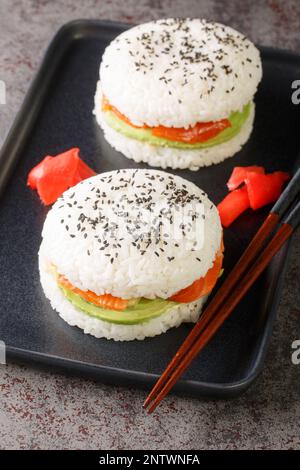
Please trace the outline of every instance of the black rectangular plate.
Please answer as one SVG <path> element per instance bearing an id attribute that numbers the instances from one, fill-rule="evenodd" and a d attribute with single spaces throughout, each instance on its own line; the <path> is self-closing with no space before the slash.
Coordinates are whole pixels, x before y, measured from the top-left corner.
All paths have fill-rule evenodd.
<path id="1" fill-rule="evenodd" d="M 41 238 L 41 230 L 48 209 L 42 206 L 37 195 L 26 187 L 26 178 L 29 170 L 47 154 L 54 155 L 70 147 L 79 146 L 84 159 L 98 172 L 120 168 L 141 167 L 115 151 L 107 144 L 92 114 L 94 94 L 101 56 L 107 44 L 118 34 L 129 26 L 113 23 L 81 20 L 65 25 L 54 38 L 4 145 L 0 157 L 0 223 L 1 231 L 0 254 L 0 339 L 6 342 L 8 359 L 39 363 L 117 384 L 133 384 L 149 387 L 163 370 L 189 331 L 192 325 L 184 325 L 163 335 L 140 342 L 122 343 L 96 339 L 63 322 L 44 296 L 39 281 L 37 254 Z M 287 254 L 287 246 L 278 255 L 220 331 L 192 365 L 181 382 L 177 384 L 176 390 L 189 394 L 224 397 L 234 396 L 247 388 L 260 372 L 274 321 Z M 226 181 L 235 165 L 263 164 L 269 171 L 281 169 L 293 172 L 298 163 L 299 137 L 299 109 L 291 101 L 291 82 L 300 77 L 300 56 L 294 53 L 261 47 L 264 75 L 256 97 L 257 111 L 254 131 L 249 141 L 239 154 L 223 163 L 196 172 L 184 171 L 175 172 L 202 187 L 216 204 L 226 193 Z M 244 249 L 266 215 L 266 210 L 246 213 L 225 232 L 225 276 Z"/>

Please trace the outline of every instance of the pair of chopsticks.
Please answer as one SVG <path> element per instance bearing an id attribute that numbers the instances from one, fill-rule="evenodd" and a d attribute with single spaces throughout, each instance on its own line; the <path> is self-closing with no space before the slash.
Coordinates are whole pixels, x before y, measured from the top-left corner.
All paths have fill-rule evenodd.
<path id="1" fill-rule="evenodd" d="M 151 414 L 168 393 L 189 366 L 193 360 L 211 339 L 223 323 L 230 315 L 234 309 L 252 285 L 300 223 L 300 203 L 299 199 L 291 210 L 290 207 L 300 192 L 300 167 L 272 209 L 264 222 L 233 269 L 203 313 L 200 318 L 159 379 L 144 402 L 143 407 L 148 408 L 147 412 Z M 263 247 L 269 239 L 272 233 L 278 226 L 277 232 L 262 251 Z"/>

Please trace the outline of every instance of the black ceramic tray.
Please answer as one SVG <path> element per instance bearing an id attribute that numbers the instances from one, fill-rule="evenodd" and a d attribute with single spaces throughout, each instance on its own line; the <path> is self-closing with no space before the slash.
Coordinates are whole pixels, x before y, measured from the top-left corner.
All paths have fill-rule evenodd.
<path id="1" fill-rule="evenodd" d="M 40 202 L 36 194 L 25 187 L 28 171 L 47 154 L 53 155 L 71 147 L 78 146 L 84 159 L 99 172 L 120 168 L 141 167 L 115 151 L 107 144 L 92 114 L 93 100 L 101 56 L 106 45 L 128 26 L 114 23 L 82 20 L 67 24 L 56 35 L 47 52 L 44 60 L 2 149 L 0 157 L 0 224 L 1 230 L 0 253 L 0 339 L 6 342 L 8 360 L 19 360 L 64 369 L 70 372 L 117 384 L 131 384 L 150 387 L 162 371 L 189 331 L 192 325 L 184 325 L 163 335 L 140 342 L 122 343 L 96 339 L 63 322 L 44 297 L 39 281 L 37 254 L 41 238 L 40 234 L 47 210 Z M 189 394 L 225 397 L 236 395 L 246 389 L 260 372 L 274 321 L 286 262 L 287 247 L 275 259 L 231 317 L 188 370 L 183 380 L 177 384 L 176 390 Z M 291 82 L 300 76 L 300 56 L 292 53 L 261 47 L 264 75 L 256 98 L 257 112 L 254 131 L 249 142 L 239 154 L 223 163 L 196 172 L 182 171 L 177 173 L 203 188 L 217 204 L 226 193 L 225 183 L 235 165 L 263 164 L 267 170 L 295 170 L 299 146 L 299 108 L 291 103 Z M 225 277 L 267 214 L 262 210 L 254 213 L 246 213 L 225 232 Z"/>

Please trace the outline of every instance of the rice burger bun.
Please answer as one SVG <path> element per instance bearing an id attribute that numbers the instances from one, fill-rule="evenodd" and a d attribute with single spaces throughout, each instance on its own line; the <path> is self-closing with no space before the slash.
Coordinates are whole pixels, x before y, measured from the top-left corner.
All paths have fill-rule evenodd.
<path id="1" fill-rule="evenodd" d="M 100 68 L 100 79 L 97 85 L 94 113 L 98 122 L 103 129 L 106 138 L 112 146 L 134 160 L 147 162 L 151 165 L 166 167 L 195 169 L 224 160 L 236 153 L 247 140 L 252 130 L 254 115 L 253 98 L 262 76 L 262 70 L 259 52 L 252 42 L 236 30 L 218 23 L 212 23 L 199 19 L 164 19 L 139 25 L 124 32 L 111 42 L 104 52 Z M 218 133 L 207 134 L 196 141 L 181 134 L 176 141 L 178 133 L 170 137 L 170 129 L 189 130 L 200 124 L 218 124 Z"/>
<path id="2" fill-rule="evenodd" d="M 150 145 L 144 142 L 128 137 L 109 126 L 105 121 L 104 114 L 101 109 L 96 107 L 96 117 L 98 124 L 102 127 L 106 141 L 116 150 L 138 163 L 146 163 L 151 166 L 166 169 L 170 168 L 175 169 L 188 169 L 196 172 L 199 168 L 219 163 L 230 157 L 234 156 L 248 140 L 253 128 L 255 104 L 252 103 L 248 116 L 239 133 L 229 140 L 215 146 L 200 149 L 190 150 L 185 150 L 177 148 Z M 95 102 L 101 102 L 102 93 L 99 81 L 98 85 Z"/>
<path id="3" fill-rule="evenodd" d="M 177 301 L 172 298 L 207 274 L 213 267 L 222 243 L 222 230 L 217 209 L 202 190 L 192 183 L 180 177 L 156 170 L 129 169 L 107 172 L 85 180 L 67 191 L 59 198 L 47 215 L 42 232 L 42 241 L 39 253 L 39 267 L 42 287 L 52 306 L 68 324 L 74 325 L 97 337 L 118 340 L 131 340 L 154 336 L 182 323 L 197 321 L 207 294 L 192 301 Z M 92 304 L 80 298 L 91 293 L 97 296 L 111 296 L 129 304 L 122 312 L 102 308 L 100 314 L 85 309 Z M 140 305 L 144 308 L 141 318 L 146 321 L 133 320 Z M 60 283 L 60 278 L 67 280 L 70 290 L 64 289 L 65 285 Z"/>

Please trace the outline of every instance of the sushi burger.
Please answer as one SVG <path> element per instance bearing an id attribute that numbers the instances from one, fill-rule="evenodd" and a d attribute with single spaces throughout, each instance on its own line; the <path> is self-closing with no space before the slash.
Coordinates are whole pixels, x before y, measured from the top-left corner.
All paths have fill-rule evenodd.
<path id="1" fill-rule="evenodd" d="M 117 150 L 137 162 L 145 162 L 152 166 L 197 170 L 201 167 L 220 162 L 238 152 L 248 139 L 252 130 L 254 117 L 254 95 L 262 76 L 262 69 L 259 51 L 250 40 L 232 28 L 200 19 L 162 19 L 137 26 L 124 32 L 111 42 L 103 54 L 95 98 L 94 113 L 107 141 Z"/>
<path id="2" fill-rule="evenodd" d="M 43 289 L 52 306 L 67 323 L 74 325 L 99 338 L 118 340 L 133 340 L 158 335 L 185 322 L 195 322 L 199 317 L 203 304 L 219 277 L 223 260 L 222 230 L 217 209 L 204 192 L 192 183 L 180 177 L 156 170 L 127 169 L 108 172 L 87 179 L 65 192 L 57 201 L 47 215 L 42 232 L 42 241 L 39 253 L 40 278 Z"/>

